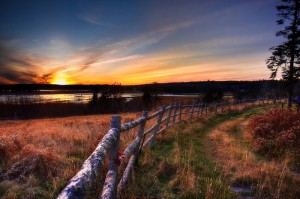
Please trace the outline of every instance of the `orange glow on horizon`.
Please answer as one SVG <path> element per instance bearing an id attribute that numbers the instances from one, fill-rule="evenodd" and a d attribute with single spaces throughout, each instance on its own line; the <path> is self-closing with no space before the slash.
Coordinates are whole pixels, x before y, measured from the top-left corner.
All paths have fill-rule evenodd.
<path id="1" fill-rule="evenodd" d="M 64 85 L 68 85 L 70 83 L 64 79 L 56 79 L 50 84 Z"/>

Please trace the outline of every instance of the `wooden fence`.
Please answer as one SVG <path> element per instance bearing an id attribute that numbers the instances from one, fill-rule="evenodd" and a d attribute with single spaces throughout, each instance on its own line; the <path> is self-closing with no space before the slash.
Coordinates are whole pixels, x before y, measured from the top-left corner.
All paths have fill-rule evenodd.
<path id="1" fill-rule="evenodd" d="M 97 177 L 104 165 L 105 159 L 109 158 L 108 166 L 108 170 L 100 198 L 107 199 L 117 198 L 117 196 L 124 188 L 129 177 L 129 175 L 136 161 L 141 150 L 145 147 L 150 147 L 152 146 L 156 136 L 164 131 L 168 128 L 182 121 L 188 121 L 198 117 L 221 113 L 226 110 L 235 109 L 242 105 L 261 105 L 269 103 L 276 103 L 276 100 L 281 102 L 285 99 L 272 99 L 261 98 L 257 99 L 246 99 L 234 102 L 211 104 L 202 104 L 204 103 L 186 105 L 179 103 L 163 107 L 159 110 L 149 115 L 147 111 L 143 111 L 141 117 L 133 121 L 121 125 L 121 116 L 112 116 L 111 123 L 111 128 L 102 139 L 93 152 L 84 163 L 81 169 L 68 183 L 64 190 L 59 194 L 58 199 L 83 198 L 86 193 L 90 191 L 94 184 Z M 121 135 L 137 127 L 137 136 L 125 149 L 123 153 L 119 153 L 120 141 L 120 135 Z M 156 119 L 156 120 L 149 129 L 145 129 L 147 121 Z M 126 167 L 122 174 L 119 170 L 120 164 L 125 165 Z M 122 176 L 119 181 L 118 176 Z"/>

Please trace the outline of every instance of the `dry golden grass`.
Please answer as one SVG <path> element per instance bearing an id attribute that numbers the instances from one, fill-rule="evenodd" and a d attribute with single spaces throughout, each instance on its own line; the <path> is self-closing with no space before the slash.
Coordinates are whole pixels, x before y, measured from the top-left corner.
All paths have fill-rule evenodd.
<path id="1" fill-rule="evenodd" d="M 0 121 L 0 197 L 5 198 L 20 198 L 24 197 L 35 198 L 53 198 L 63 189 L 69 179 L 73 177 L 80 168 L 85 159 L 89 156 L 101 139 L 109 129 L 111 115 L 94 115 L 92 116 L 81 116 L 50 119 L 41 119 L 17 121 Z M 174 182 L 179 187 L 189 187 L 191 194 L 195 187 L 195 181 L 197 181 L 192 163 L 188 161 L 185 167 L 180 166 L 180 158 L 184 156 L 194 156 L 192 148 L 196 146 L 190 146 L 190 150 L 184 152 L 180 150 L 179 146 L 175 147 L 174 152 L 175 156 L 174 163 L 177 166 L 170 168 L 179 172 Z M 121 151 L 135 138 L 137 128 L 121 135 Z M 131 121 L 141 116 L 141 113 L 125 113 L 120 115 L 122 116 L 122 123 Z M 157 117 L 146 123 L 147 129 L 155 123 Z M 168 166 L 167 162 L 162 162 L 160 166 L 163 172 Z M 189 115 L 185 115 L 184 118 L 189 118 Z M 175 187 L 171 183 L 169 187 Z M 187 136 L 188 130 L 184 135 Z M 171 124 L 173 119 L 170 119 Z M 154 175 L 160 175 L 159 173 Z"/>
<path id="2" fill-rule="evenodd" d="M 0 196 L 6 198 L 17 198 L 27 196 L 31 198 L 38 198 L 42 197 L 53 198 L 62 190 L 68 180 L 73 177 L 80 168 L 85 159 L 89 156 L 99 142 L 109 129 L 110 125 L 111 115 L 93 115 L 91 116 L 79 116 L 60 118 L 11 121 L 0 121 Z M 123 151 L 132 141 L 136 136 L 138 127 L 121 134 L 120 151 Z M 140 117 L 142 113 L 121 113 L 122 123 L 126 123 Z M 154 118 L 146 123 L 146 130 L 156 122 L 157 118 Z M 180 98 L 172 99 L 163 99 L 163 102 L 177 101 Z M 170 124 L 174 120 L 171 117 Z M 29 167 L 25 165 L 34 165 Z M 155 111 L 154 109 L 149 115 Z M 166 112 L 164 117 L 168 114 Z"/>
<path id="3" fill-rule="evenodd" d="M 74 176 L 81 166 L 83 162 L 95 148 L 98 143 L 108 130 L 110 125 L 111 115 L 95 115 L 91 116 L 81 116 L 50 119 L 42 119 L 18 121 L 0 121 L 0 151 L 1 155 L 0 168 L 0 198 L 18 198 L 22 197 L 37 198 L 43 197 L 52 198 L 62 189 L 67 181 Z M 123 123 L 138 118 L 141 114 L 131 113 L 121 114 Z M 128 133 L 121 137 L 123 145 L 132 141 L 135 133 Z M 34 165 L 30 167 L 27 165 Z"/>
<path id="4" fill-rule="evenodd" d="M 223 169 L 224 175 L 229 177 L 233 186 L 246 187 L 251 187 L 255 190 L 257 198 L 263 198 L 267 197 L 276 198 L 297 198 L 299 195 L 300 180 L 290 171 L 289 164 L 290 160 L 288 156 L 281 161 L 268 161 L 254 153 L 245 138 L 244 134 L 245 131 L 243 127 L 244 123 L 244 118 L 238 118 L 221 124 L 211 132 L 209 136 L 210 144 L 210 154 L 218 165 Z"/>

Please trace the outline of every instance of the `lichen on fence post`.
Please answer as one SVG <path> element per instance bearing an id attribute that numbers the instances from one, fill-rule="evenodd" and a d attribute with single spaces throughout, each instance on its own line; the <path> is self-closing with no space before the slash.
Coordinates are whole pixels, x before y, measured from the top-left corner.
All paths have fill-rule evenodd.
<path id="1" fill-rule="evenodd" d="M 117 196 L 117 183 L 118 169 L 119 163 L 118 165 L 119 159 L 119 142 L 120 138 L 121 122 L 121 117 L 119 116 L 112 116 L 111 124 L 111 128 L 117 130 L 117 136 L 116 134 L 117 139 L 109 153 L 109 158 L 108 173 L 107 173 L 102 193 L 103 194 L 99 197 L 102 199 L 115 199 Z"/>
<path id="2" fill-rule="evenodd" d="M 134 153 L 135 155 L 136 153 L 137 159 L 140 152 L 140 148 L 143 146 L 141 146 L 141 142 L 144 137 L 144 132 L 147 120 L 146 120 L 144 121 L 143 121 L 138 130 L 138 134 L 137 136 L 139 141 L 138 146 L 138 147 Z M 142 117 L 147 118 L 148 114 L 148 111 L 143 111 L 142 113 Z"/>
<path id="3" fill-rule="evenodd" d="M 153 134 L 150 139 L 149 142 L 149 147 L 151 148 L 154 142 L 154 140 L 156 136 L 159 131 L 160 126 L 161 122 L 162 119 L 165 111 L 166 106 L 163 106 L 162 109 L 162 111 L 158 117 L 157 122 L 157 124 L 153 132 Z"/>
<path id="4" fill-rule="evenodd" d="M 98 175 L 98 174 L 102 167 L 107 154 L 113 146 L 117 139 L 116 139 L 118 131 L 115 129 L 110 129 L 106 135 L 102 139 L 94 151 L 84 163 L 82 167 L 78 173 L 71 179 L 69 181 L 67 185 L 57 198 L 60 199 L 83 198 L 86 192 L 90 191 Z"/>
<path id="5" fill-rule="evenodd" d="M 129 177 L 129 175 L 131 171 L 133 166 L 138 160 L 138 158 L 140 146 L 141 141 L 143 136 L 146 123 L 147 120 L 145 119 L 141 124 L 139 127 L 137 136 L 138 144 L 129 161 L 124 172 L 122 177 L 118 185 L 118 191 L 117 189 L 118 194 L 123 190 Z M 143 111 L 142 114 L 142 118 L 147 118 L 148 113 L 147 111 Z"/>

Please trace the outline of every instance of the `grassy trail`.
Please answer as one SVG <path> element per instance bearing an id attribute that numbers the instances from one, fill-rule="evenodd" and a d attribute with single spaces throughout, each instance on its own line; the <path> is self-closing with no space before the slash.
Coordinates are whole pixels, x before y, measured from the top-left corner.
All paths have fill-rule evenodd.
<path id="1" fill-rule="evenodd" d="M 243 198 L 248 198 L 252 196 L 255 198 L 285 198 L 294 199 L 299 198 L 300 194 L 300 179 L 291 171 L 290 164 L 291 159 L 288 155 L 284 156 L 277 160 L 267 158 L 259 155 L 254 152 L 247 133 L 245 123 L 249 117 L 256 112 L 250 111 L 251 112 L 246 112 L 240 116 L 227 121 L 220 124 L 209 133 L 207 143 L 209 149 L 207 152 L 211 158 L 222 170 L 223 175 L 229 180 L 233 190 L 240 193 L 238 194 Z"/>
<path id="2" fill-rule="evenodd" d="M 134 170 L 129 187 L 120 197 L 126 198 L 134 196 L 137 198 L 239 198 L 239 195 L 233 192 L 230 185 L 230 181 L 223 174 L 222 168 L 218 166 L 210 155 L 209 134 L 219 125 L 233 118 L 238 118 L 247 113 L 249 115 L 254 114 L 253 110 L 234 112 L 212 117 L 206 120 L 198 120 L 188 125 L 184 123 L 168 131 L 156 141 L 151 151 L 144 151 L 143 155 L 140 159 L 138 168 Z"/>
<path id="3" fill-rule="evenodd" d="M 173 129 L 169 130 L 156 141 L 152 149 L 144 152 L 140 158 L 138 168 L 134 170 L 127 190 L 122 193 L 121 198 L 219 198 L 250 198 L 253 196 L 256 198 L 297 198 L 299 194 L 300 181 L 295 179 L 289 172 L 288 166 L 288 158 L 281 161 L 273 161 L 267 160 L 251 151 L 251 145 L 245 136 L 245 121 L 253 115 L 264 111 L 264 108 L 253 108 L 235 112 L 227 113 L 204 120 L 198 120 L 190 124 L 183 123 Z"/>

